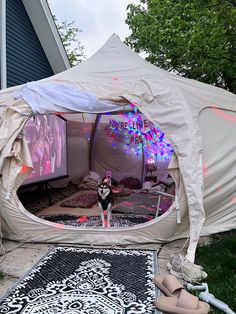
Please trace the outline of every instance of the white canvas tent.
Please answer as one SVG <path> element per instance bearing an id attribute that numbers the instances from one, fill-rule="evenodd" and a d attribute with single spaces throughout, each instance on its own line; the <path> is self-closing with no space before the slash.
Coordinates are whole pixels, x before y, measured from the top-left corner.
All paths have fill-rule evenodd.
<path id="1" fill-rule="evenodd" d="M 1 121 L 0 138 L 0 166 L 1 172 L 0 205 L 3 236 L 9 239 L 30 242 L 41 242 L 99 244 L 103 245 L 164 242 L 190 236 L 188 258 L 193 261 L 197 244 L 200 236 L 233 229 L 236 225 L 236 175 L 236 143 L 234 138 L 236 133 L 236 96 L 222 89 L 178 76 L 160 69 L 148 63 L 123 44 L 114 34 L 96 54 L 78 66 L 44 80 L 4 90 L 0 94 Z M 128 103 L 133 103 L 151 121 L 160 127 L 168 137 L 176 153 L 170 165 L 170 171 L 175 180 L 181 219 L 181 223 L 177 225 L 177 213 L 175 205 L 166 213 L 159 218 L 143 224 L 124 229 L 80 229 L 69 226 L 60 225 L 40 219 L 29 213 L 19 201 L 16 191 L 24 179 L 31 170 L 32 162 L 25 139 L 19 135 L 27 120 L 34 114 L 40 113 L 73 112 L 84 112 L 99 113 L 120 110 Z"/>

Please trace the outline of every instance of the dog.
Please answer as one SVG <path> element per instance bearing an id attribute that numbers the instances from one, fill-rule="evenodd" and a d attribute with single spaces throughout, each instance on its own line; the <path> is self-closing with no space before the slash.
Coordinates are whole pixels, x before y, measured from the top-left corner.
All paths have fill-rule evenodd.
<path id="1" fill-rule="evenodd" d="M 111 179 L 106 177 L 103 178 L 103 179 L 99 181 L 97 189 L 98 202 L 98 206 L 99 206 L 102 223 L 102 227 L 105 227 L 105 222 L 104 211 L 108 210 L 107 211 L 107 227 L 110 228 L 111 218 L 111 209 L 114 203 L 114 199 L 111 186 Z"/>

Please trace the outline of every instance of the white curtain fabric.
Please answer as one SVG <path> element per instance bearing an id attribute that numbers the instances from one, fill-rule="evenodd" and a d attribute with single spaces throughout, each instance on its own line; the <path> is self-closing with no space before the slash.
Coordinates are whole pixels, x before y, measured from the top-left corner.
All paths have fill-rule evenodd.
<path id="1" fill-rule="evenodd" d="M 120 106 L 112 102 L 108 101 L 105 102 L 100 100 L 94 95 L 91 93 L 86 92 L 77 90 L 73 86 L 61 84 L 54 82 L 32 82 L 27 84 L 13 94 L 14 99 L 23 99 L 26 103 L 30 105 L 34 114 L 48 114 L 58 112 L 74 112 L 97 113 L 113 112 L 114 111 L 120 110 Z"/>

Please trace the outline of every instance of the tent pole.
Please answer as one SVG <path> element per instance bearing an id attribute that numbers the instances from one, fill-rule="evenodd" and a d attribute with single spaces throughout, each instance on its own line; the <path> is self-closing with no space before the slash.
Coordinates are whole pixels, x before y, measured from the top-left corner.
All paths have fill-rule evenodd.
<path id="1" fill-rule="evenodd" d="M 142 143 L 142 162 L 141 177 L 141 184 L 142 182 L 142 185 L 145 180 L 145 155 L 144 144 L 144 140 Z"/>
<path id="2" fill-rule="evenodd" d="M 89 153 L 89 169 L 90 171 L 94 171 L 95 169 L 95 149 L 96 137 L 98 126 L 100 122 L 101 116 L 101 114 L 97 114 L 96 117 L 95 122 L 93 126 L 93 128 L 91 132 L 90 144 Z"/>

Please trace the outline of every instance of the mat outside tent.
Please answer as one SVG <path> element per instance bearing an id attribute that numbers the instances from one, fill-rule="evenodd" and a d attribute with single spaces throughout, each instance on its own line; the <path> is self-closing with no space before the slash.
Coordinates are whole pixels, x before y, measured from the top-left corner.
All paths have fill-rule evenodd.
<path id="1" fill-rule="evenodd" d="M 157 272 L 156 255 L 156 251 L 134 250 L 98 249 L 66 247 L 56 247 L 45 255 L 30 271 L 27 275 L 20 280 L 18 284 L 3 297 L 0 303 L 0 313 L 16 313 L 25 314 L 48 313 L 53 310 L 57 313 L 87 313 L 87 311 L 93 309 L 102 314 L 111 313 L 117 314 L 128 313 L 138 313 L 152 314 L 157 313 L 153 303 L 157 296 L 157 290 L 153 282 L 153 277 Z"/>

